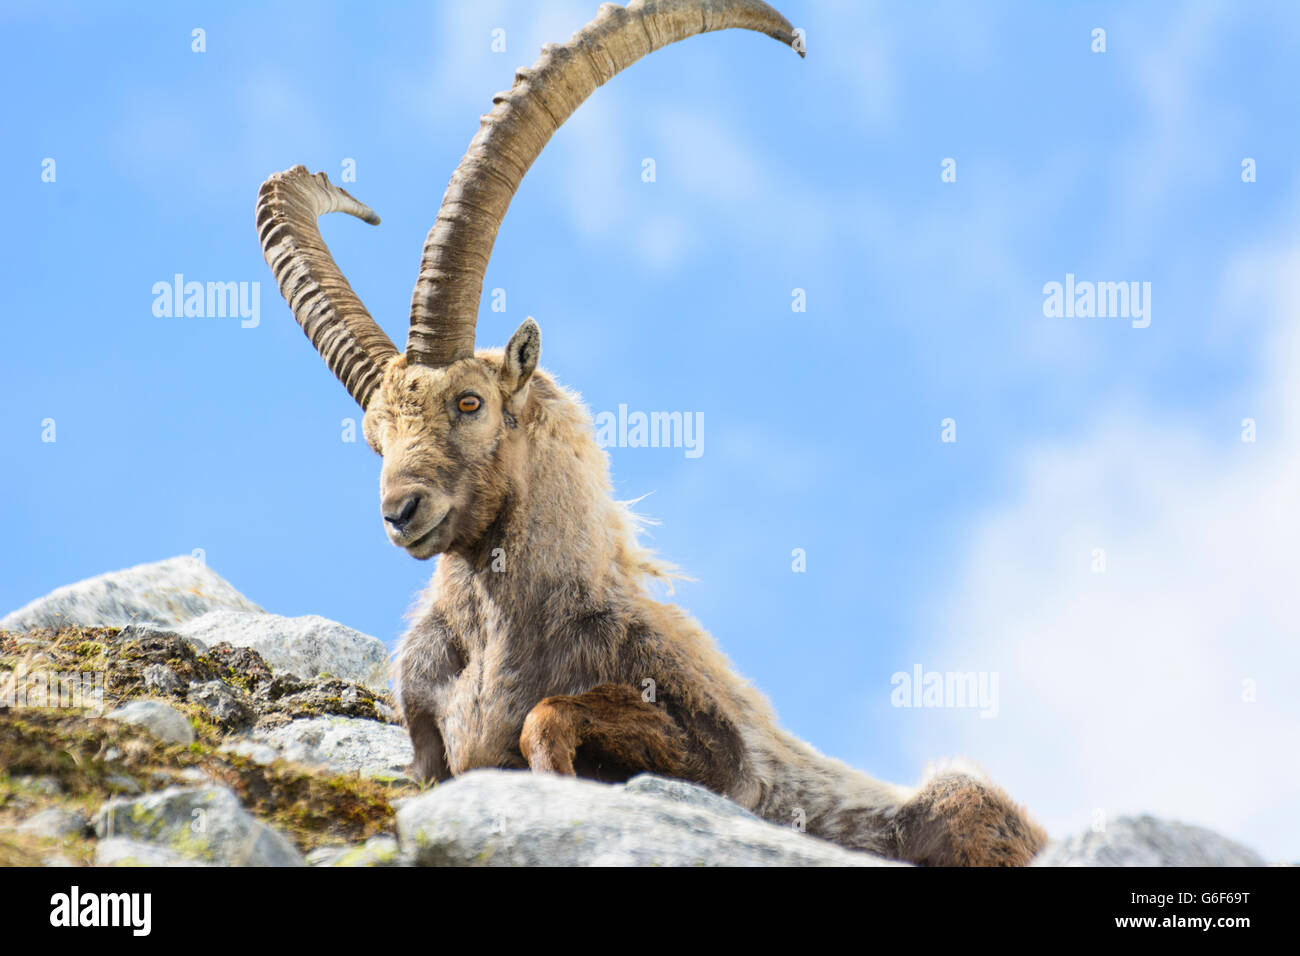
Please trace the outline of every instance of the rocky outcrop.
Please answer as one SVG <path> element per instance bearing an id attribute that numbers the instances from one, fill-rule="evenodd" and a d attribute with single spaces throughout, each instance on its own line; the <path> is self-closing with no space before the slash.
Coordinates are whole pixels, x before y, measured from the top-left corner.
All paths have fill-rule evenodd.
<path id="1" fill-rule="evenodd" d="M 352 867 L 385 867 L 410 865 L 410 860 L 402 855 L 397 839 L 389 835 L 379 835 L 356 847 L 340 846 L 319 848 L 308 855 L 307 860 L 311 866 Z"/>
<path id="2" fill-rule="evenodd" d="M 1104 831 L 1089 831 L 1050 844 L 1035 859 L 1034 866 L 1109 867 L 1174 867 L 1197 866 L 1221 867 L 1262 866 L 1266 863 L 1257 853 L 1214 832 L 1203 828 L 1148 816 L 1122 818 L 1109 822 Z"/>
<path id="3" fill-rule="evenodd" d="M 178 857 L 212 864 L 242 866 L 302 866 L 306 863 L 295 847 L 282 835 L 257 820 L 243 808 L 234 793 L 223 787 L 169 788 L 137 798 L 111 800 L 100 809 L 96 825 L 97 835 L 102 838 L 122 837 L 140 844 L 158 846 Z"/>
<path id="4" fill-rule="evenodd" d="M 72 626 L 96 627 L 100 626 L 123 627 L 133 623 L 176 625 L 215 610 L 260 612 L 261 608 L 249 601 L 227 582 L 197 559 L 186 555 L 101 575 L 59 588 L 0 619 L 0 630 L 20 632 L 41 628 L 55 629 Z"/>
<path id="5" fill-rule="evenodd" d="M 36 836 L 55 840 L 81 833 L 86 829 L 87 821 L 85 817 L 79 810 L 65 807 L 57 807 L 37 813 L 16 827 L 19 831 Z"/>
<path id="6" fill-rule="evenodd" d="M 188 745 L 194 742 L 195 734 L 187 718 L 180 711 L 163 701 L 142 699 L 134 701 L 118 708 L 106 715 L 108 719 L 120 720 L 141 726 L 158 739 L 166 743 Z"/>
<path id="7" fill-rule="evenodd" d="M 95 866 L 104 867 L 120 866 L 135 867 L 192 867 L 213 865 L 195 857 L 185 855 L 160 844 L 119 837 L 111 837 L 99 841 L 96 845 L 93 860 Z"/>
<path id="8" fill-rule="evenodd" d="M 382 641 L 317 615 L 292 618 L 266 613 L 203 563 L 191 557 L 178 557 L 94 577 L 53 591 L 0 619 L 0 629 L 15 632 L 73 627 L 133 627 L 141 636 L 153 629 L 179 634 L 200 653 L 219 643 L 253 650 L 277 673 L 308 679 L 322 675 L 359 683 L 379 692 L 388 688 L 388 654 Z M 165 672 L 157 669 L 149 678 L 165 689 L 169 678 Z"/>
<path id="9" fill-rule="evenodd" d="M 376 690 L 387 689 L 389 656 L 384 644 L 378 639 L 316 615 L 290 618 L 272 614 L 227 610 L 214 610 L 174 628 L 182 637 L 199 640 L 208 645 L 220 643 L 255 650 L 275 672 L 308 678 L 325 675 L 362 684 Z"/>
<path id="10" fill-rule="evenodd" d="M 396 815 L 401 848 L 416 864 L 435 866 L 872 866 L 892 864 L 868 854 L 851 852 L 796 831 L 765 822 L 701 788 L 677 782 L 668 787 L 665 782 L 624 788 L 573 778 L 498 770 L 477 770 L 405 802 Z"/>
<path id="11" fill-rule="evenodd" d="M 409 736 L 403 727 L 365 719 L 335 716 L 294 720 L 270 731 L 257 731 L 247 737 L 226 745 L 228 749 L 265 764 L 277 759 L 287 759 L 304 765 L 325 767 L 338 773 L 358 773 L 364 776 L 391 779 L 407 779 L 405 772 L 414 758 Z"/>
<path id="12" fill-rule="evenodd" d="M 386 689 L 387 652 L 377 639 L 317 616 L 286 618 L 264 612 L 210 570 L 185 557 L 96 577 L 53 592 L 0 620 L 0 679 L 16 680 L 29 670 L 103 675 L 101 708 L 54 707 L 0 704 L 0 763 L 8 788 L 0 797 L 0 865 L 291 866 L 879 866 L 895 864 L 766 822 L 717 794 L 687 783 L 643 774 L 619 786 L 517 771 L 478 770 L 424 791 L 405 775 L 413 753 Z M 1264 861 L 1252 851 L 1203 828 L 1147 817 L 1115 819 L 1106 829 L 1052 842 L 1034 863 L 1041 866 L 1258 866 Z"/>

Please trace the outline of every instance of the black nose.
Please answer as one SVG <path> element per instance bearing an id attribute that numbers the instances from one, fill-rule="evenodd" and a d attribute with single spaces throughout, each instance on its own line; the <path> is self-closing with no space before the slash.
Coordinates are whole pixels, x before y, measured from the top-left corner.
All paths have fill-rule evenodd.
<path id="1" fill-rule="evenodd" d="M 414 516 L 422 500 L 420 494 L 412 494 L 402 503 L 399 511 L 395 514 L 385 513 L 383 518 L 396 530 L 400 532 L 406 527 Z"/>

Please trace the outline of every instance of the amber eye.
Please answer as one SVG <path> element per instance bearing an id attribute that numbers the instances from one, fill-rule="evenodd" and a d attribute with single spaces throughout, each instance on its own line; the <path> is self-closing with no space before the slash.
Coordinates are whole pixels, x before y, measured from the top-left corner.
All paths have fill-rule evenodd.
<path id="1" fill-rule="evenodd" d="M 481 400 L 477 395 L 468 394 L 460 397 L 458 401 L 458 409 L 463 413 L 472 413 L 477 411 L 481 406 Z"/>

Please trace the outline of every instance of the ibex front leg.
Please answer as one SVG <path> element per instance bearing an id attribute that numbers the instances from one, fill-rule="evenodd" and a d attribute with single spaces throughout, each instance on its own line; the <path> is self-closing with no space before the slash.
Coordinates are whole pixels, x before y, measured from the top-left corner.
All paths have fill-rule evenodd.
<path id="1" fill-rule="evenodd" d="M 685 745 L 680 730 L 662 709 L 642 700 L 639 692 L 629 685 L 603 684 L 581 695 L 545 697 L 528 714 L 520 737 L 521 750 L 532 771 L 584 776 L 606 781 L 620 781 L 642 771 L 673 777 L 683 776 L 686 763 Z"/>
<path id="2" fill-rule="evenodd" d="M 444 740 L 438 724 L 435 695 L 439 686 L 452 679 L 464 666 L 457 653 L 450 632 L 438 612 L 431 612 L 405 636 L 398 650 L 394 668 L 396 704 L 411 737 L 414 755 L 411 773 L 420 783 L 435 783 L 451 777 Z"/>

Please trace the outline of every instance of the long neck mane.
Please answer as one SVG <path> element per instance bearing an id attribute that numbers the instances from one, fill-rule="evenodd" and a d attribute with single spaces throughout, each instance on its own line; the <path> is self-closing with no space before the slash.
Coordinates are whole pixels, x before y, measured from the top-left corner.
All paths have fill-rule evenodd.
<path id="1" fill-rule="evenodd" d="M 577 395 L 560 386 L 540 370 L 533 377 L 527 409 L 519 423 L 528 444 L 520 475 L 501 511 L 480 541 L 466 553 L 444 556 L 440 573 L 459 586 L 468 586 L 497 605 L 530 615 L 541 607 L 556 608 L 557 601 L 572 610 L 624 601 L 638 593 L 645 576 L 668 578 L 673 572 L 636 541 L 636 520 L 625 504 L 613 500 L 607 454 L 598 446 L 589 413 Z"/>

